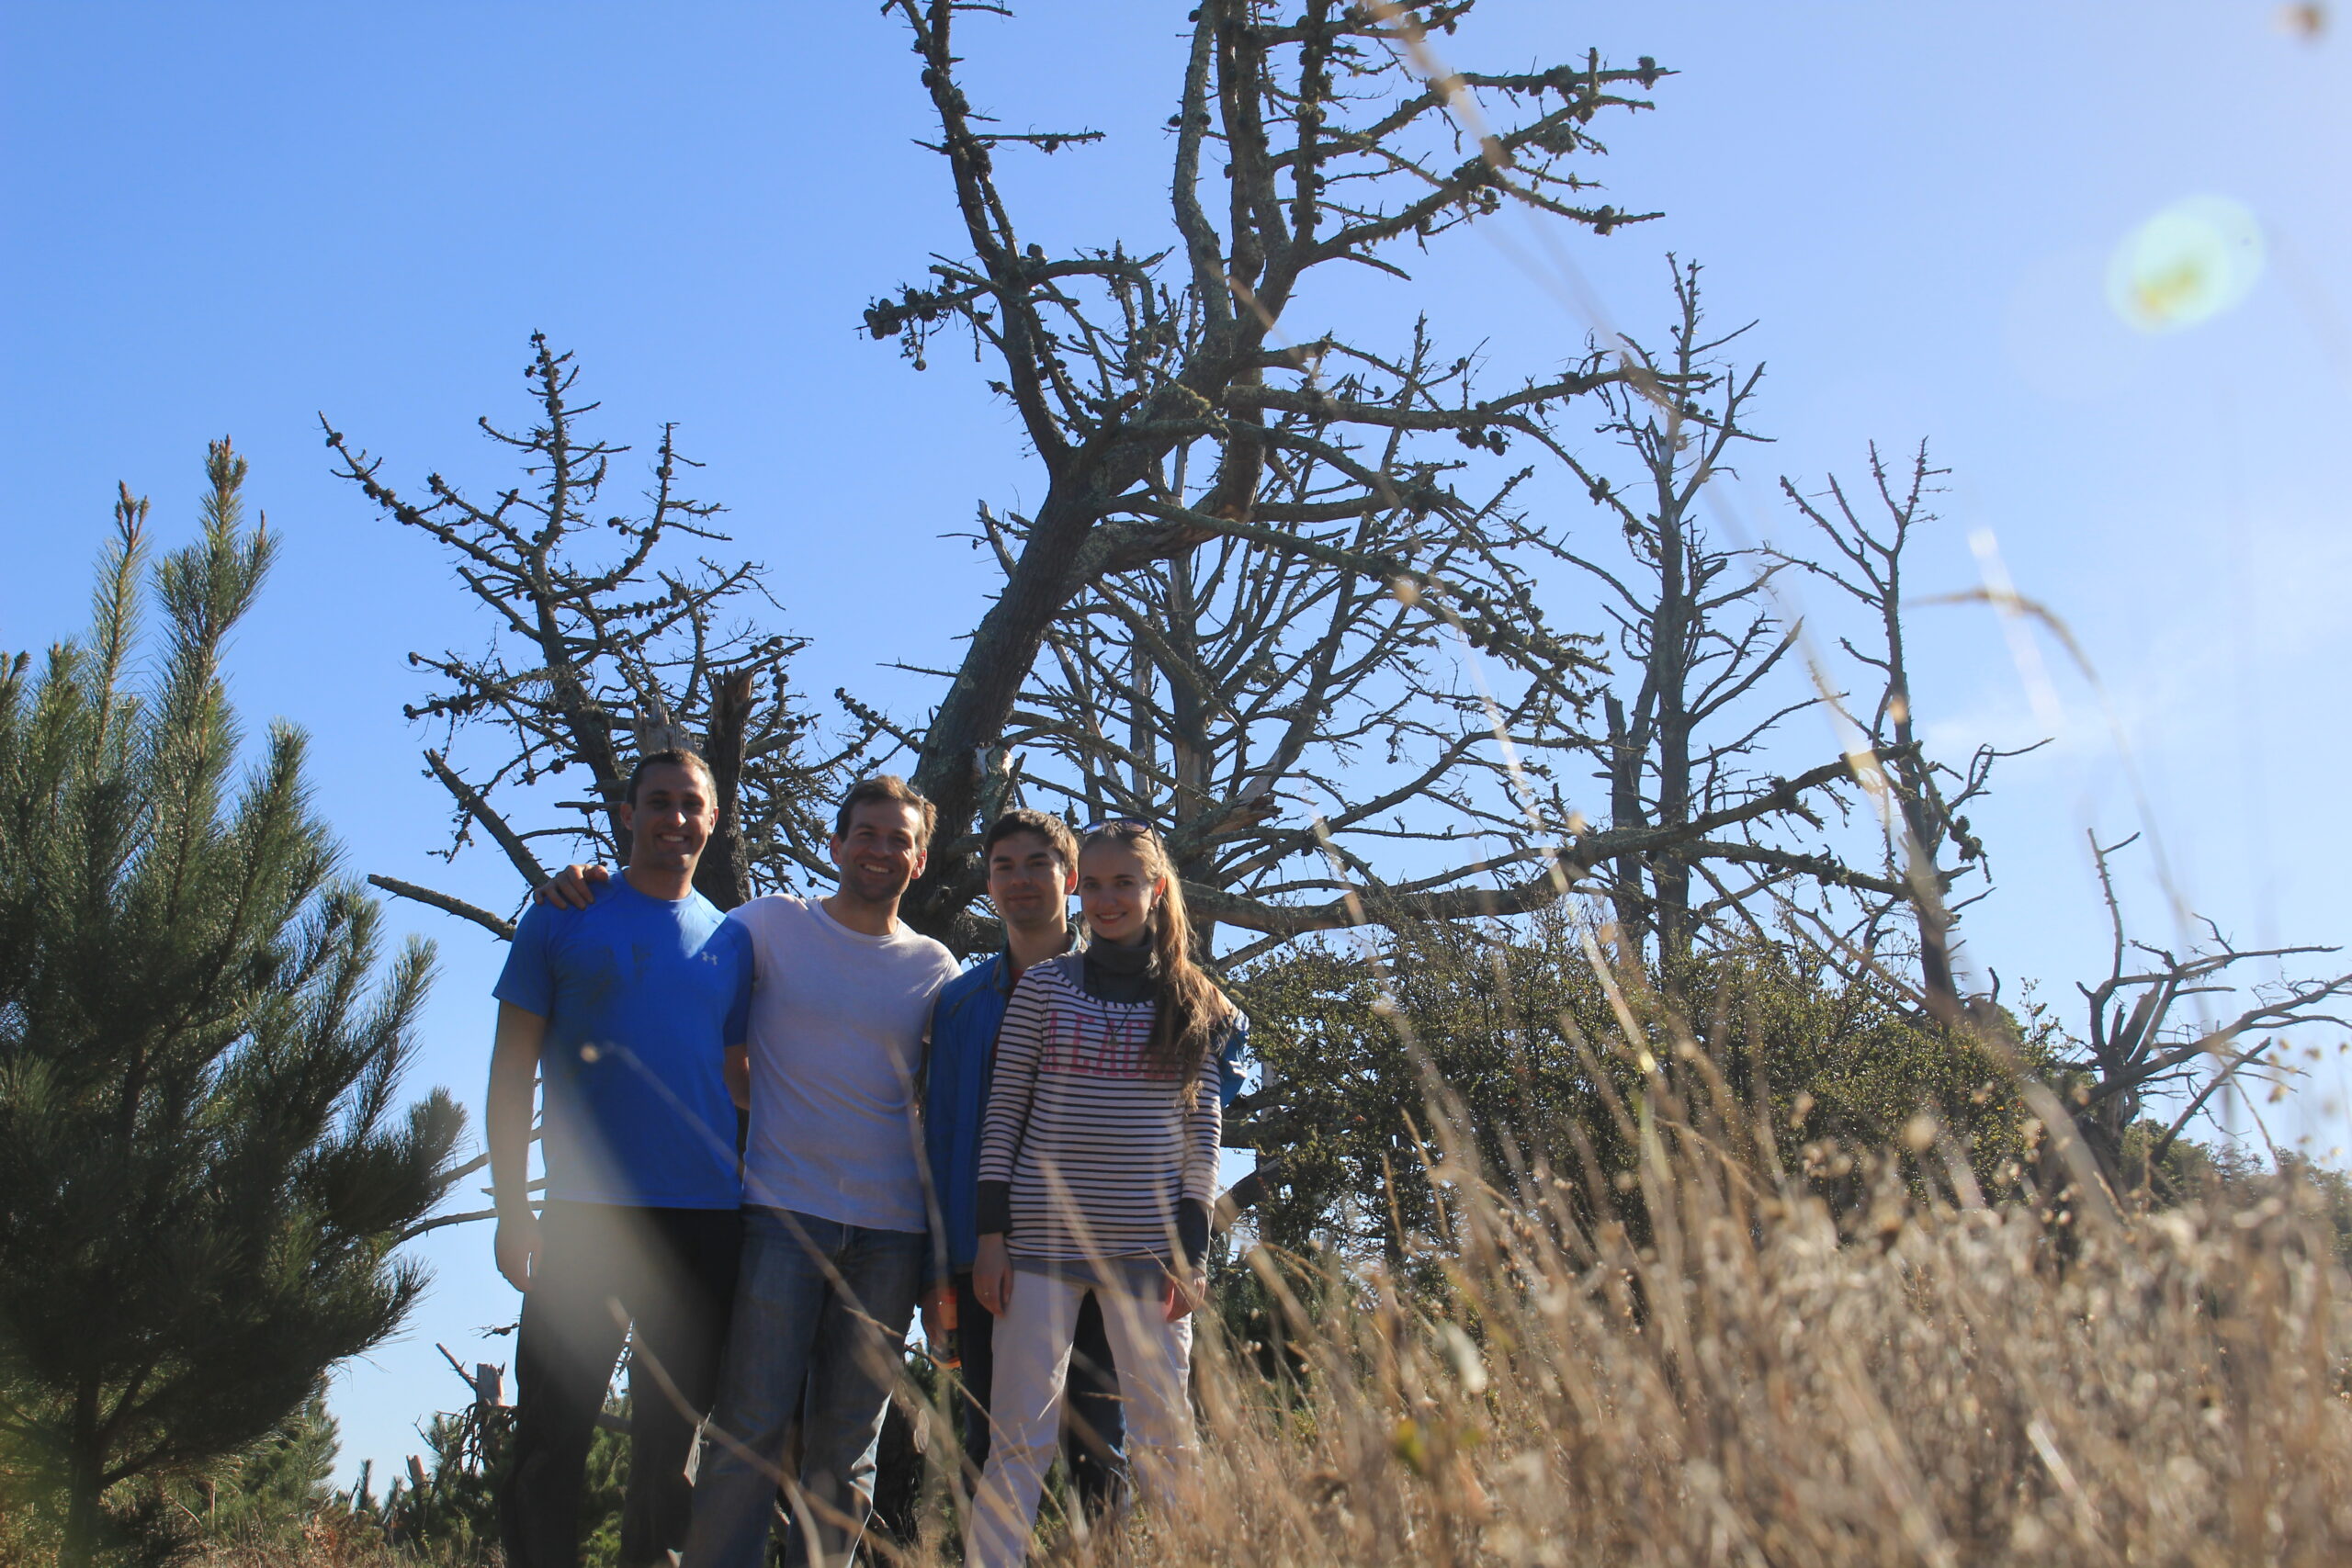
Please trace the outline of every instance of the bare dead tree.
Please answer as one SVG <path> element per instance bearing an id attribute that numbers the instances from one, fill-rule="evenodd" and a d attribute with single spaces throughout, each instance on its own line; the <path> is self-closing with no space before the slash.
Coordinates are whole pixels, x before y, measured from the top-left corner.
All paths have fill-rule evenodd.
<path id="1" fill-rule="evenodd" d="M 452 798 L 453 833 L 445 859 L 486 832 L 529 887 L 548 878 L 536 845 L 549 840 L 583 857 L 627 861 L 628 839 L 616 810 L 635 755 L 671 745 L 695 745 L 711 761 L 719 796 L 720 828 L 697 873 L 697 886 L 721 907 L 734 906 L 796 867 L 818 868 L 825 825 L 814 815 L 844 756 L 871 739 L 867 732 L 826 753 L 789 683 L 788 666 L 803 639 L 760 629 L 744 618 L 756 605 L 774 609 L 757 565 L 678 553 L 729 542 L 710 523 L 721 508 L 682 493 L 685 459 L 663 427 L 641 516 L 599 515 L 612 459 L 628 449 L 586 437 L 578 423 L 598 405 L 573 402 L 571 360 L 535 334 L 528 376 L 539 418 L 519 434 L 481 420 L 483 433 L 520 457 L 527 480 L 480 504 L 435 472 L 421 502 L 408 500 L 381 479 L 381 463 L 326 426 L 340 470 L 390 518 L 435 540 L 496 629 L 484 651 L 409 655 L 437 684 L 406 716 L 441 729 L 440 743 L 425 750 L 426 767 Z M 513 930 L 503 918 L 433 890 L 377 875 L 376 886 L 471 919 L 503 938 Z M 491 757 L 469 776 L 453 758 L 453 743 L 469 728 L 495 734 Z M 582 798 L 550 802 L 544 785 L 575 778 Z"/>
<path id="2" fill-rule="evenodd" d="M 2224 1089 L 2250 1078 L 2277 1083 L 2292 1071 L 2280 1052 L 2286 1032 L 2323 1022 L 2346 1028 L 2346 1019 L 2332 1010 L 2352 996 L 2352 972 L 2327 978 L 2245 982 L 2240 966 L 2335 954 L 2339 948 L 2306 945 L 2260 949 L 2237 949 L 2211 920 L 2200 920 L 2205 937 L 2186 953 L 2130 937 L 2112 874 L 2111 857 L 2136 840 L 2136 834 L 2105 846 L 2089 835 L 2111 933 L 2109 974 L 2095 985 L 2078 986 L 2087 1006 L 2088 1036 L 2063 1068 L 2077 1077 L 2069 1110 L 2104 1173 L 2120 1183 L 2127 1175 L 2127 1134 L 2141 1119 L 2151 1094 L 2197 1082 L 2198 1087 L 2145 1150 L 2132 1160 L 2153 1177 L 2177 1137 Z M 2202 1018 L 2182 1018 L 2199 998 L 2243 998 L 2247 1005 Z"/>
<path id="3" fill-rule="evenodd" d="M 1399 505 L 1365 507 L 1358 469 L 1399 472 L 1404 433 L 1387 432 L 1377 449 L 1342 466 L 1287 441 L 1317 416 L 1284 413 L 1269 422 L 1283 448 L 1270 454 L 1256 514 L 1281 518 L 1314 553 L 1271 549 L 1230 535 L 1102 577 L 1046 631 L 1043 653 L 993 756 L 1012 760 L 1002 784 L 1087 819 L 1132 815 L 1159 822 L 1202 914 L 1259 935 L 1224 956 L 1230 964 L 1338 919 L 1351 890 L 1369 886 L 1424 915 L 1473 912 L 1493 902 L 1496 876 L 1541 877 L 1550 852 L 1532 838 L 1508 762 L 1540 788 L 1549 773 L 1545 755 L 1574 743 L 1584 671 L 1570 665 L 1500 696 L 1480 691 L 1461 662 L 1461 638 L 1411 592 L 1351 563 L 1366 557 L 1402 561 L 1540 626 L 1531 576 L 1497 547 L 1516 479 L 1457 516 L 1435 504 L 1438 484 L 1457 464 L 1424 463 Z M 1438 364 L 1425 332 L 1416 332 L 1410 352 L 1393 364 L 1355 364 L 1326 384 L 1335 398 L 1411 403 L 1467 375 L 1465 363 Z M 1015 568 L 1028 520 L 982 513 L 983 533 L 1005 571 Z M 1554 792 L 1542 800 L 1539 818 L 1554 829 L 1568 816 Z M 1390 881 L 1400 855 L 1427 862 L 1409 880 Z M 1180 447 L 1172 467 L 1180 477 L 1193 451 Z M 1564 649 L 1589 640 L 1559 634 Z"/>
<path id="4" fill-rule="evenodd" d="M 1742 421 L 1762 375 L 1762 366 L 1736 367 L 1724 355 L 1747 327 L 1712 336 L 1704 318 L 1697 265 L 1674 264 L 1675 314 L 1663 354 L 1629 344 L 1646 375 L 1599 391 L 1607 416 L 1600 427 L 1632 461 L 1631 479 L 1620 481 L 1607 458 L 1566 449 L 1561 457 L 1613 525 L 1623 552 L 1608 559 L 1572 532 L 1545 539 L 1545 547 L 1598 583 L 1620 660 L 1602 700 L 1608 727 L 1591 749 L 1606 788 L 1611 829 L 1668 835 L 1654 847 L 1629 847 L 1600 869 L 1624 952 L 1656 956 L 1668 972 L 1689 956 L 1702 933 L 1720 926 L 1761 931 L 1757 911 L 1786 883 L 1885 891 L 1885 878 L 1849 865 L 1821 841 L 1828 803 L 1765 771 L 1759 754 L 1782 721 L 1818 700 L 1811 692 L 1778 680 L 1799 633 L 1773 609 L 1770 580 L 1789 563 L 1758 549 L 1721 544 L 1704 523 L 1709 487 L 1733 475 L 1736 446 L 1759 439 Z M 1692 822 L 1758 806 L 1724 834 L 1674 836 Z M 1826 783 L 1852 784 L 1848 770 L 1832 767 Z M 1812 831 L 1792 838 L 1792 821 Z"/>
<path id="5" fill-rule="evenodd" d="M 1396 626 L 1343 632 L 1321 690 L 1385 739 L 1385 694 L 1336 689 L 1351 649 L 1433 643 L 1456 625 L 1513 688 L 1507 702 L 1572 714 L 1589 699 L 1589 645 L 1544 628 L 1483 502 L 1464 498 L 1427 443 L 1498 453 L 1516 438 L 1544 439 L 1558 408 L 1630 372 L 1601 354 L 1486 397 L 1423 343 L 1389 355 L 1288 325 L 1315 268 L 1351 263 L 1404 276 L 1401 253 L 1515 200 L 1601 233 L 1645 216 L 1584 201 L 1597 117 L 1641 107 L 1662 69 L 1579 64 L 1423 82 L 1405 61 L 1419 27 L 1453 27 L 1469 4 L 1382 8 L 1310 0 L 1288 21 L 1257 0 L 1204 0 L 1173 105 L 1170 234 L 1157 251 L 1114 243 L 1054 257 L 1024 240 L 995 174 L 995 158 L 1015 144 L 1052 151 L 1093 132 L 1003 133 L 964 94 L 950 31 L 967 7 L 945 0 L 896 0 L 922 64 L 970 252 L 868 310 L 868 329 L 918 360 L 939 331 L 967 331 L 1020 420 L 1046 481 L 1034 512 L 989 525 L 1006 576 L 926 727 L 906 726 L 915 782 L 941 808 L 946 832 L 909 908 L 917 924 L 945 932 L 978 891 L 971 828 L 1012 777 L 1007 736 L 1061 736 L 1067 798 L 1108 798 L 1106 778 L 1167 784 L 1196 868 L 1220 866 L 1226 886 L 1201 885 L 1216 917 L 1273 936 L 1347 923 L 1346 897 L 1312 900 L 1317 878 L 1283 868 L 1313 849 L 1311 823 L 1290 817 L 1268 838 L 1272 705 L 1236 699 L 1250 628 L 1206 604 L 1205 669 L 1167 637 L 1194 635 L 1168 618 L 1206 587 L 1296 609 L 1284 629 L 1303 652 L 1337 604 Z M 1133 712 L 1144 681 L 1227 718 L 1223 750 L 1189 718 L 1149 761 L 1069 722 L 1071 707 L 1110 691 L 1114 670 Z M 1555 896 L 1566 836 L 1544 824 L 1494 854 L 1497 887 L 1462 887 L 1466 871 L 1421 890 L 1476 908 L 1526 908 Z M 1459 93 L 1507 114 L 1479 142 L 1449 112 Z M 1063 663 L 1055 637 L 1111 643 L 1083 666 Z M 1210 852 L 1216 832 L 1248 820 L 1255 841 Z M 1236 729 L 1246 708 L 1260 717 L 1247 748 Z"/>
<path id="6" fill-rule="evenodd" d="M 1952 959 L 1952 928 L 1962 912 L 1991 891 L 1990 861 L 1965 812 L 1988 791 L 1996 762 L 2035 750 L 2045 741 L 2005 751 L 1984 743 L 1959 768 L 1928 756 L 1920 742 L 1905 634 L 1905 553 L 1917 529 L 1937 520 L 1927 504 L 1945 470 L 1933 468 L 1923 442 L 1901 479 L 1871 445 L 1869 462 L 1877 523 L 1866 522 L 1835 475 L 1820 495 L 1807 495 L 1783 476 L 1782 491 L 1832 551 L 1835 560 L 1782 556 L 1860 606 L 1869 631 L 1838 638 L 1839 649 L 1866 671 L 1876 689 L 1867 707 L 1849 704 L 1849 716 L 1883 761 L 1876 780 L 1885 804 L 1885 882 L 1881 897 L 1866 900 L 1849 944 L 1875 953 L 1894 911 L 1907 910 L 1913 919 L 1922 992 L 1929 1010 L 1950 1022 L 1964 1010 Z"/>
<path id="7" fill-rule="evenodd" d="M 1301 932 L 1364 919 L 1417 920 L 1522 909 L 1589 874 L 1609 888 L 1636 952 L 1654 930 L 1667 953 L 1685 955 L 1700 924 L 1748 913 L 1760 886 L 1801 877 L 1891 893 L 1892 885 L 1778 829 L 1786 818 L 1822 826 L 1807 796 L 1851 776 L 1837 760 L 1798 786 L 1747 765 L 1765 732 L 1811 700 L 1803 696 L 1712 732 L 1774 671 L 1793 639 L 1761 606 L 1774 564 L 1713 547 L 1696 520 L 1701 489 L 1721 474 L 1755 375 L 1733 380 L 1702 332 L 1695 267 L 1676 270 L 1677 321 L 1667 356 L 1629 348 L 1640 381 L 1602 383 L 1603 427 L 1640 458 L 1642 486 L 1625 492 L 1572 451 L 1562 456 L 1625 536 L 1632 570 L 1598 565 L 1577 525 L 1542 529 L 1513 505 L 1526 469 L 1502 479 L 1477 506 L 1449 510 L 1433 500 L 1458 497 L 1464 461 L 1428 462 L 1407 476 L 1426 503 L 1362 511 L 1356 475 L 1286 444 L 1279 423 L 1257 508 L 1325 550 L 1308 558 L 1229 536 L 1102 579 L 1046 632 L 1045 654 L 997 750 L 989 801 L 1017 785 L 1091 818 L 1130 814 L 1161 820 L 1200 906 L 1260 936 L 1226 955 L 1241 963 Z M 1611 728 L 1595 738 L 1585 720 L 1597 677 L 1586 669 L 1483 690 L 1455 655 L 1461 646 L 1444 615 L 1351 566 L 1366 555 L 1404 560 L 1525 623 L 1543 626 L 1534 570 L 1557 558 L 1605 583 L 1626 660 L 1625 692 L 1599 683 Z M 1439 360 L 1423 328 L 1395 362 L 1331 348 L 1323 389 L 1350 402 L 1459 403 L 1467 365 Z M 1598 830 L 1577 820 L 1557 775 L 1561 754 L 1599 753 L 1612 786 L 1611 823 Z M 1028 521 L 982 513 L 983 536 L 1010 573 Z M 1377 448 L 1349 449 L 1356 467 L 1395 473 L 1406 460 L 1403 431 L 1389 430 Z M 1716 897 L 1695 905 L 1688 896 L 1695 865 Z M 1326 447 L 1351 440 L 1325 425 L 1313 432 Z M 1591 646 L 1582 634 L 1553 633 L 1563 646 Z M 1329 518 L 1334 502 L 1362 514 Z"/>
<path id="8" fill-rule="evenodd" d="M 1954 959 L 1956 921 L 1992 889 L 1990 857 L 1966 814 L 1988 791 L 1996 764 L 2047 743 L 2006 750 L 1983 743 L 1959 766 L 1934 759 L 1922 747 L 1905 631 L 1905 554 L 1917 529 L 1936 520 L 1928 504 L 1944 470 L 1932 467 L 1924 443 L 1900 470 L 1870 448 L 1871 495 L 1860 506 L 1834 476 L 1820 495 L 1806 495 L 1784 477 L 1782 491 L 1831 550 L 1829 561 L 1781 555 L 1860 607 L 1868 632 L 1838 638 L 1838 649 L 1873 677 L 1868 706 L 1847 700 L 1847 712 L 1881 762 L 1875 783 L 1883 804 L 1886 890 L 1873 897 L 1862 884 L 1859 920 L 1830 947 L 1882 964 L 1895 917 L 1910 917 L 1924 1010 L 1998 1046 L 2011 1029 L 1992 997 L 1963 994 Z M 2104 845 L 2089 839 L 2111 930 L 2108 976 L 2079 987 L 2087 1004 L 2087 1035 L 2052 1064 L 2052 1077 L 2068 1092 L 2043 1101 L 2048 1114 L 2066 1116 L 2103 1178 L 2121 1189 L 2154 1179 L 2171 1144 L 2231 1086 L 2251 1077 L 2277 1084 L 2290 1070 L 2278 1053 L 2286 1032 L 2344 1020 L 2328 1010 L 2352 992 L 2352 972 L 2331 978 L 2248 982 L 2242 966 L 2335 953 L 2329 946 L 2238 949 L 2208 919 L 2202 939 L 2184 951 L 2131 937 L 2112 874 L 2112 857 L 2138 836 Z M 2136 1150 L 2128 1139 L 2154 1098 L 2162 1096 L 2172 1119 Z M 2245 1003 L 2216 1022 L 2196 998 L 2243 998 Z M 2197 1084 L 2174 1111 L 2169 1092 Z"/>

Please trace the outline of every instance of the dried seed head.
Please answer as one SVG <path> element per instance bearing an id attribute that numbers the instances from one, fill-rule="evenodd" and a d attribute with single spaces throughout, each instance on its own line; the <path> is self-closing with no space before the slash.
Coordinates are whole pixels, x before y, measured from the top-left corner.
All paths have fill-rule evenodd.
<path id="1" fill-rule="evenodd" d="M 1903 1134 L 1905 1145 L 1915 1154 L 1923 1154 L 1934 1145 L 1939 1131 L 1939 1124 L 1932 1116 L 1923 1111 L 1911 1118 L 1905 1124 Z"/>

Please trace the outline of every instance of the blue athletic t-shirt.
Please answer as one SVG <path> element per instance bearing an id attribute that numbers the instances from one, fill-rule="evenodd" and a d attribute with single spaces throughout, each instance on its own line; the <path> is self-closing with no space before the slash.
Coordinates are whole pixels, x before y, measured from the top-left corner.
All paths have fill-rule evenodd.
<path id="1" fill-rule="evenodd" d="M 494 997 L 548 1019 L 539 1067 L 544 1089 L 543 1153 L 551 1199 L 632 1206 L 730 1210 L 741 1202 L 735 1110 L 723 1080 L 724 1047 L 745 1041 L 753 968 L 747 934 L 698 893 L 674 902 L 650 897 L 618 876 L 599 887 L 594 906 L 575 911 L 534 903 L 519 923 Z"/>

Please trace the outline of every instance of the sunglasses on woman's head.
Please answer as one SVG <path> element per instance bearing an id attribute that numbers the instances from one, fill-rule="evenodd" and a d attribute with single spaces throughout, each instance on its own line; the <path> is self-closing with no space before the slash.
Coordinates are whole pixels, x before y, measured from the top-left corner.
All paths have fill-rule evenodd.
<path id="1" fill-rule="evenodd" d="M 1134 818 L 1112 818 L 1091 823 L 1079 829 L 1081 836 L 1107 829 L 1131 829 L 1148 834 L 1154 831 L 1150 824 L 1141 819 Z"/>

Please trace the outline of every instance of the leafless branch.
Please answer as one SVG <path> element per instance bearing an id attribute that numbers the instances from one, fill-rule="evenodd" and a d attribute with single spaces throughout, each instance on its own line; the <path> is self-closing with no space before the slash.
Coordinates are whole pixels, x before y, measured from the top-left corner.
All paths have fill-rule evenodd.
<path id="1" fill-rule="evenodd" d="M 469 920 L 488 931 L 503 941 L 512 941 L 514 930 L 514 922 L 453 897 L 397 879 L 371 874 L 368 878 L 369 883 L 386 892 L 418 902 Z"/>

